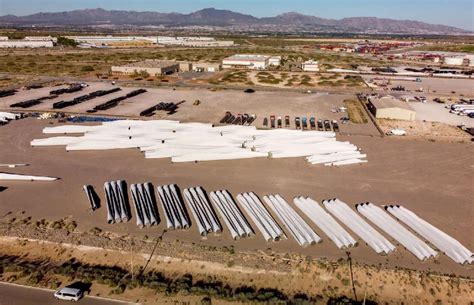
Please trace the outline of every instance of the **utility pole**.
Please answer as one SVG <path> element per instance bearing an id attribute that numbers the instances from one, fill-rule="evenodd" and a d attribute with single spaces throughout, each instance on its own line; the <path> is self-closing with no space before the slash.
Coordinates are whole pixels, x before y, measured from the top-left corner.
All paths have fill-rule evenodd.
<path id="1" fill-rule="evenodd" d="M 353 288 L 354 299 L 357 303 L 357 296 L 355 287 L 354 282 L 353 273 L 352 264 L 352 260 L 350 255 L 351 255 L 350 251 L 346 251 L 346 256 L 347 254 L 350 270 L 351 280 L 352 290 Z"/>

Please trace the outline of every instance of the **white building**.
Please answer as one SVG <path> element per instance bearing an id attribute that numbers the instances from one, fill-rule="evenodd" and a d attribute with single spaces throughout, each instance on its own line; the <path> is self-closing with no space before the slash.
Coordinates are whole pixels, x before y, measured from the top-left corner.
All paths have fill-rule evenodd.
<path id="1" fill-rule="evenodd" d="M 174 45 L 194 47 L 225 47 L 234 45 L 233 41 L 216 40 L 212 37 L 185 37 L 163 36 L 157 36 L 157 44 L 170 45 Z"/>
<path id="2" fill-rule="evenodd" d="M 269 65 L 272 66 L 280 66 L 281 64 L 282 56 L 273 56 L 269 58 Z"/>
<path id="3" fill-rule="evenodd" d="M 52 41 L 53 43 L 57 43 L 57 39 L 56 37 L 48 36 L 26 36 L 24 39 L 24 40 L 29 41 Z"/>
<path id="4" fill-rule="evenodd" d="M 0 36 L 0 41 L 7 41 L 9 38 L 6 36 Z"/>
<path id="5" fill-rule="evenodd" d="M 444 58 L 444 63 L 447 65 L 457 65 L 455 66 L 463 65 L 464 61 L 464 57 L 460 56 L 448 56 Z"/>
<path id="6" fill-rule="evenodd" d="M 94 45 L 106 45 L 112 43 L 116 43 L 139 42 L 148 42 L 156 44 L 157 42 L 157 37 L 139 36 L 113 36 L 109 35 L 107 36 L 66 36 L 66 38 L 71 39 L 79 43 L 84 43 Z"/>
<path id="7" fill-rule="evenodd" d="M 318 61 L 311 60 L 305 61 L 307 62 L 302 63 L 302 69 L 303 71 L 312 72 L 318 72 L 319 70 L 319 65 Z"/>
<path id="8" fill-rule="evenodd" d="M 52 41 L 37 41 L 17 40 L 7 40 L 3 41 L 0 41 L 0 48 L 49 48 L 54 46 Z"/>
<path id="9" fill-rule="evenodd" d="M 243 68 L 261 70 L 268 68 L 270 56 L 266 55 L 246 54 L 236 54 L 226 58 L 222 60 L 222 68 Z"/>

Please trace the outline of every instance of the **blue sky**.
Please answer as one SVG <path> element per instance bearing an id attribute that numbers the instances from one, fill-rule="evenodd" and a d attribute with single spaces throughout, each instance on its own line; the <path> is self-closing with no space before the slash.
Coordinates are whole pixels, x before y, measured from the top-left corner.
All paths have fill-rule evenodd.
<path id="1" fill-rule="evenodd" d="M 371 16 L 398 19 L 408 19 L 455 26 L 466 29 L 473 30 L 474 0 L 164 0 L 130 0 L 126 1 L 118 0 L 0 0 L 0 15 L 10 14 L 23 15 L 39 12 L 48 12 L 101 7 L 107 9 L 118 9 L 142 11 L 147 10 L 165 12 L 178 12 L 187 13 L 204 8 L 211 7 L 236 11 L 251 14 L 258 17 L 265 16 L 273 16 L 284 12 L 293 11 L 321 17 L 337 19 L 347 17 Z"/>

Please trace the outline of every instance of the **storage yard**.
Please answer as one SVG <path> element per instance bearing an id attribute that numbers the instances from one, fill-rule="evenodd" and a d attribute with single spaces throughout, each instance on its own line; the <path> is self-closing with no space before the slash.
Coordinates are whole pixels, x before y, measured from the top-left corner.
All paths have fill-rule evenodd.
<path id="1" fill-rule="evenodd" d="M 31 140 L 44 138 L 43 129 L 52 127 L 48 121 L 27 118 L 2 126 L 1 153 L 5 162 L 17 163 L 27 159 L 29 166 L 6 170 L 13 173 L 61 178 L 55 181 L 1 181 L 8 189 L 2 193 L 3 204 L 0 208 L 0 214 L 4 215 L 11 211 L 25 211 L 24 215 L 39 219 L 60 219 L 71 216 L 84 231 L 97 227 L 113 232 L 138 236 L 158 235 L 167 228 L 164 239 L 209 245 L 233 245 L 236 250 L 249 251 L 269 248 L 282 253 L 290 252 L 335 259 L 345 256 L 344 248 L 350 248 L 353 258 L 359 262 L 446 272 L 472 276 L 472 268 L 461 265 L 462 259 L 442 248 L 453 241 L 436 241 L 432 231 L 420 231 L 415 227 L 418 239 L 427 240 L 446 255 L 437 252 L 436 259 L 428 248 L 417 252 L 409 246 L 420 242 L 412 237 L 407 241 L 394 233 L 393 226 L 380 227 L 360 210 L 365 206 L 355 204 L 371 202 L 377 205 L 402 205 L 458 241 L 469 250 L 473 248 L 472 239 L 464 233 L 473 229 L 470 214 L 464 212 L 471 204 L 470 185 L 453 182 L 470 179 L 473 170 L 464 166 L 471 156 L 469 144 L 410 141 L 355 135 L 337 135 L 337 141 L 348 141 L 361 148 L 369 161 L 365 164 L 336 167 L 309 164 L 304 158 L 259 158 L 198 162 L 170 163 L 168 159 L 145 159 L 137 148 L 101 151 L 85 150 L 65 152 L 64 146 L 31 147 Z M 92 185 L 100 200 L 100 208 L 93 211 L 84 185 Z M 29 192 L 34 192 L 41 204 L 30 200 Z M 75 124 L 70 128 L 83 128 L 84 124 Z M 404 221 L 400 224 L 407 228 L 412 227 Z M 127 199 L 121 197 L 129 189 Z M 413 153 L 424 158 L 412 158 Z M 85 123 L 89 127 L 98 123 Z M 317 205 L 312 200 L 322 203 Z"/>

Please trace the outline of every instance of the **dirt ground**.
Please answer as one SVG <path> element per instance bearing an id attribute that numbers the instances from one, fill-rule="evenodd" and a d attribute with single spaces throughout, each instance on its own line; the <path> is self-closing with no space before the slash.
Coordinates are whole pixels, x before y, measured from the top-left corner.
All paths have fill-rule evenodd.
<path id="1" fill-rule="evenodd" d="M 127 224 L 106 225 L 106 209 L 102 208 L 95 212 L 91 211 L 82 188 L 84 184 L 93 184 L 103 200 L 102 184 L 106 181 L 123 179 L 130 183 L 150 181 L 156 185 L 175 183 L 182 188 L 193 186 L 203 186 L 207 191 L 227 189 L 235 196 L 240 192 L 253 191 L 260 195 L 279 193 L 290 202 L 294 196 L 306 195 L 320 202 L 324 199 L 337 197 L 351 205 L 369 201 L 379 205 L 390 204 L 402 204 L 458 240 L 470 249 L 474 249 L 474 240 L 469 232 L 473 232 L 472 185 L 474 167 L 465 165 L 473 162 L 472 143 L 447 143 L 364 136 L 338 136 L 339 140 L 352 142 L 360 147 L 368 156 L 368 164 L 334 168 L 308 164 L 303 158 L 273 159 L 256 159 L 173 164 L 167 159 L 145 159 L 139 151 L 132 149 L 126 150 L 66 152 L 64 147 L 31 148 L 30 140 L 44 137 L 41 131 L 43 127 L 58 125 L 54 122 L 32 119 L 23 119 L 0 127 L 0 163 L 29 163 L 28 167 L 9 169 L 10 172 L 61 177 L 57 182 L 2 182 L 8 189 L 0 193 L 0 216 L 10 212 L 37 220 L 41 219 L 56 220 L 68 217 L 76 221 L 80 230 L 87 231 L 94 227 L 120 234 L 155 237 L 163 231 L 164 223 L 156 227 L 138 229 L 133 219 Z M 194 226 L 190 230 L 168 232 L 164 238 L 169 241 L 174 240 L 208 246 L 234 246 L 237 251 L 257 251 L 269 248 L 279 253 L 297 253 L 314 257 L 334 259 L 345 257 L 345 252 L 338 249 L 318 228 L 314 230 L 323 237 L 323 243 L 305 248 L 300 248 L 292 238 L 280 242 L 265 243 L 260 234 L 234 242 L 226 230 L 220 235 L 202 238 Z M 473 266 L 460 266 L 441 254 L 436 261 L 421 262 L 398 245 L 396 252 L 388 256 L 378 256 L 369 247 L 363 244 L 351 250 L 354 261 L 375 265 L 394 266 L 474 276 Z M 196 107 L 188 103 L 187 107 Z"/>
<path id="2" fill-rule="evenodd" d="M 460 129 L 460 128 L 442 123 L 436 122 L 412 121 L 382 119 L 378 119 L 379 126 L 383 129 L 385 133 L 395 128 L 399 128 L 404 129 L 407 133 L 406 138 L 413 139 L 427 139 L 433 141 L 462 142 L 469 142 L 471 137 L 465 132 Z"/>

